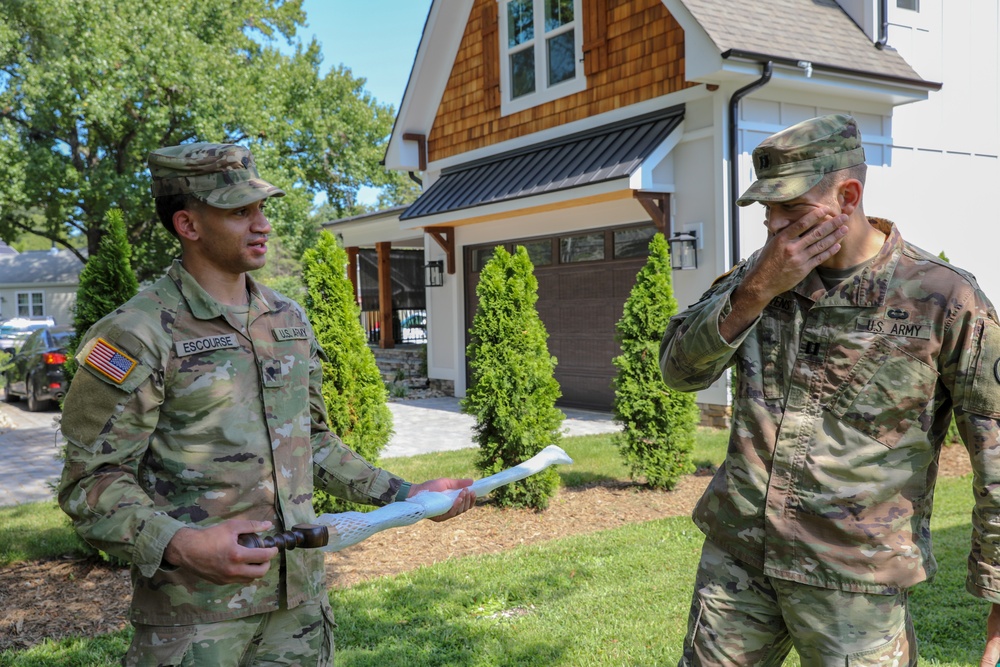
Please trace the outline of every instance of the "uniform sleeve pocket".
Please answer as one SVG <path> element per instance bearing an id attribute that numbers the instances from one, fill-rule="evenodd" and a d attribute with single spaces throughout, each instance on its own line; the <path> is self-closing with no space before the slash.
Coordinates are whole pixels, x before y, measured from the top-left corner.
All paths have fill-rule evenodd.
<path id="1" fill-rule="evenodd" d="M 151 368 L 144 364 L 138 364 L 121 385 L 81 363 L 65 402 L 61 422 L 61 430 L 65 437 L 90 452 L 94 452 L 103 441 L 102 435 L 110 431 L 118 417 L 122 414 L 124 405 L 136 390 L 151 374 Z"/>
<path id="2" fill-rule="evenodd" d="M 972 364 L 969 374 L 967 395 L 962 408 L 968 412 L 995 418 L 1000 416 L 1000 326 L 991 320 L 979 320 L 976 328 L 980 331 L 977 348 L 972 358 Z"/>

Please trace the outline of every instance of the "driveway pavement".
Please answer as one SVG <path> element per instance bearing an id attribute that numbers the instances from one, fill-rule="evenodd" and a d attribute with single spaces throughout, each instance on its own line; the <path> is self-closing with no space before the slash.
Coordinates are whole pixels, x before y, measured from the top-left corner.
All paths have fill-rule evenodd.
<path id="1" fill-rule="evenodd" d="M 49 484 L 57 481 L 63 464 L 58 456 L 62 446 L 62 440 L 57 431 L 55 420 L 60 414 L 56 410 L 36 413 L 28 412 L 24 400 L 16 403 L 0 403 L 0 460 L 4 461 L 0 469 L 0 506 L 51 499 L 55 496 Z"/>
<path id="2" fill-rule="evenodd" d="M 0 459 L 4 464 L 0 469 L 0 506 L 53 499 L 52 485 L 57 482 L 62 466 L 58 456 L 63 443 L 57 428 L 58 411 L 30 413 L 22 401 L 9 404 L 0 402 Z M 394 416 L 395 433 L 383 454 L 383 458 L 399 457 L 434 451 L 454 450 L 474 446 L 472 438 L 473 418 L 460 412 L 458 398 L 444 397 L 391 402 L 389 406 Z M 563 408 L 566 418 L 563 424 L 563 434 L 578 435 L 608 433 L 619 429 L 612 421 L 611 414 Z"/>

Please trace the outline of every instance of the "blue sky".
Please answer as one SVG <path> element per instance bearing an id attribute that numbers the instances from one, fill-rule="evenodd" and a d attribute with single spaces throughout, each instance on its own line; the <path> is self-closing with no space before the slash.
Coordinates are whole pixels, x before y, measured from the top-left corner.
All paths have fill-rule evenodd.
<path id="1" fill-rule="evenodd" d="M 323 47 L 323 74 L 335 65 L 342 64 L 350 69 L 355 77 L 366 78 L 365 88 L 381 103 L 399 108 L 430 4 L 429 0 L 305 0 L 303 6 L 308 24 L 300 33 L 305 42 L 312 34 Z"/>
<path id="2" fill-rule="evenodd" d="M 355 77 L 366 79 L 365 88 L 379 103 L 392 105 L 395 110 L 399 108 L 429 9 L 432 0 L 303 0 L 307 24 L 299 33 L 304 43 L 313 35 L 321 45 L 323 54 L 322 73 L 339 64 L 349 68 Z M 358 194 L 358 200 L 365 204 L 373 204 L 377 198 L 377 191 L 363 186 Z"/>

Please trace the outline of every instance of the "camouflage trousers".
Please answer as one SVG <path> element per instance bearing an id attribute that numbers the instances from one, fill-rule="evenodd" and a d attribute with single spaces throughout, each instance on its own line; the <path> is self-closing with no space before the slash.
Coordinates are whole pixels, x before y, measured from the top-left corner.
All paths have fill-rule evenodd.
<path id="1" fill-rule="evenodd" d="M 183 626 L 159 626 L 137 625 L 132 643 L 123 662 L 127 667 L 189 667 L 210 665 L 214 667 L 314 666 L 329 667 L 333 665 L 334 647 L 333 631 L 335 626 L 328 598 L 324 595 L 296 607 L 229 621 Z"/>
<path id="2" fill-rule="evenodd" d="M 802 667 L 853 666 L 907 667 L 917 665 L 917 645 L 908 606 L 908 594 L 876 595 L 821 588 L 768 577 L 758 569 L 741 562 L 706 539 L 700 561 L 680 666 L 780 666 L 793 647 L 798 651 Z"/>

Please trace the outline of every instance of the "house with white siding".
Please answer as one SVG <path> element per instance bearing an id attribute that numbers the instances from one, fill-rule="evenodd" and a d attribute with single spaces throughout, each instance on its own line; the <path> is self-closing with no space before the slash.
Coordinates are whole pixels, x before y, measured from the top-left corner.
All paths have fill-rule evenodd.
<path id="1" fill-rule="evenodd" d="M 653 233 L 689 236 L 686 271 L 675 254 L 674 288 L 681 306 L 695 301 L 717 276 L 764 243 L 763 209 L 737 209 L 733 200 L 754 180 L 750 152 L 767 135 L 812 116 L 847 111 L 859 121 L 869 168 L 865 212 L 894 220 L 908 240 L 975 273 L 986 292 L 1000 302 L 1000 266 L 994 260 L 996 215 L 984 205 L 1000 180 L 1000 17 L 994 0 L 489 0 L 433 0 L 384 160 L 387 166 L 421 179 L 424 193 L 412 206 L 335 228 L 346 247 L 423 247 L 427 266 L 442 266 L 443 284 L 427 288 L 428 376 L 463 396 L 469 379 L 465 354 L 479 270 L 497 245 L 527 247 L 539 282 L 538 310 L 547 328 L 565 404 L 606 410 L 611 405 L 615 326 Z M 727 384 L 722 380 L 698 396 L 707 420 L 726 414 Z"/>

